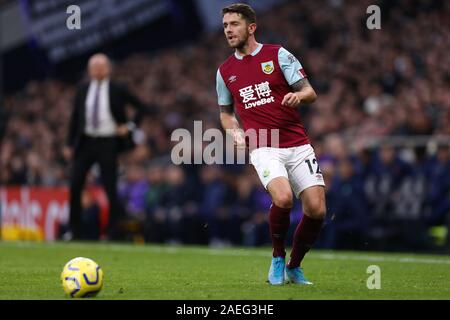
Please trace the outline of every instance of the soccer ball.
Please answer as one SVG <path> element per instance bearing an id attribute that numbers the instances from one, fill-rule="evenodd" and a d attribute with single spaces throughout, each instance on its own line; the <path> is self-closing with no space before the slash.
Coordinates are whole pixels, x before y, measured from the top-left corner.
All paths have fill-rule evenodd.
<path id="1" fill-rule="evenodd" d="M 90 297 L 95 296 L 101 289 L 103 285 L 103 271 L 98 264 L 89 258 L 77 257 L 66 263 L 61 274 L 61 280 L 63 288 L 66 294 L 73 298 Z"/>

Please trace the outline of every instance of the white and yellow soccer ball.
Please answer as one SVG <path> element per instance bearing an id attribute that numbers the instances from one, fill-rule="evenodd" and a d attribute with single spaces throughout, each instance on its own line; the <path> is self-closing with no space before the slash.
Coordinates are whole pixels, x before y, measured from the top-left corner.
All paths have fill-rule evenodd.
<path id="1" fill-rule="evenodd" d="M 97 263 L 89 258 L 81 257 L 77 257 L 66 263 L 61 274 L 61 280 L 63 288 L 66 294 L 73 298 L 92 297 L 96 295 L 101 289 L 103 285 L 103 271 Z"/>

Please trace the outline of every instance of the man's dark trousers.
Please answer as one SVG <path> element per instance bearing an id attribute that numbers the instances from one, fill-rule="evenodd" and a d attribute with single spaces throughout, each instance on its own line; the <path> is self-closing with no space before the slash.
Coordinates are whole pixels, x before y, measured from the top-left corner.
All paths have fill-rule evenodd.
<path id="1" fill-rule="evenodd" d="M 74 239 L 79 239 L 81 232 L 81 196 L 84 186 L 87 174 L 94 163 L 99 163 L 101 181 L 108 198 L 109 203 L 108 238 L 112 240 L 117 240 L 119 233 L 118 223 L 124 212 L 123 208 L 118 198 L 117 191 L 118 161 L 118 139 L 115 137 L 102 137 L 94 138 L 83 135 L 81 139 L 80 144 L 74 154 L 73 165 L 71 174 L 70 197 L 70 227 L 72 231 Z"/>

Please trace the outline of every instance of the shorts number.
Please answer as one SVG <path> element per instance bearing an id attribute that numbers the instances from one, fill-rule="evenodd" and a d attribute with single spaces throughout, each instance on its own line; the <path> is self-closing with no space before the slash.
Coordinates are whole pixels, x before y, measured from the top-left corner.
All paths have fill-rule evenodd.
<path id="1" fill-rule="evenodd" d="M 310 159 L 305 160 L 305 161 L 308 165 L 310 172 L 310 174 L 314 174 L 313 166 L 312 166 L 313 163 L 316 167 L 315 173 L 318 174 L 322 174 L 322 173 L 319 166 L 317 161 L 316 158 L 314 158 L 312 160 L 312 165 Z"/>

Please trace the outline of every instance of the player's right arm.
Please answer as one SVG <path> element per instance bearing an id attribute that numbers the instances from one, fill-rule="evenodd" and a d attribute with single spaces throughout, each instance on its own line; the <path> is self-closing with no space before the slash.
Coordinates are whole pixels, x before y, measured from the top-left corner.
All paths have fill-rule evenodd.
<path id="1" fill-rule="evenodd" d="M 220 119 L 222 127 L 226 132 L 228 134 L 232 135 L 234 143 L 237 147 L 245 147 L 245 139 L 243 130 L 241 129 L 238 121 L 235 115 L 232 96 L 230 92 L 226 86 L 221 75 L 220 71 L 218 69 L 216 79 L 216 87 L 218 98 L 218 102 L 220 109 Z"/>
<path id="2" fill-rule="evenodd" d="M 234 113 L 233 105 L 228 105 L 224 106 L 220 105 L 220 119 L 222 127 L 226 132 L 228 134 L 232 135 L 234 143 L 238 148 L 245 148 L 245 138 L 243 130 L 241 129 L 238 121 Z"/>

